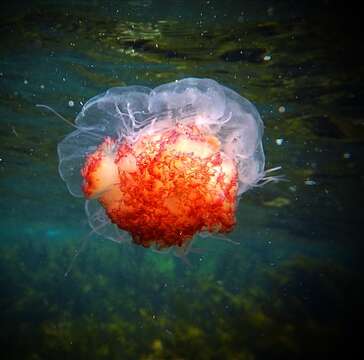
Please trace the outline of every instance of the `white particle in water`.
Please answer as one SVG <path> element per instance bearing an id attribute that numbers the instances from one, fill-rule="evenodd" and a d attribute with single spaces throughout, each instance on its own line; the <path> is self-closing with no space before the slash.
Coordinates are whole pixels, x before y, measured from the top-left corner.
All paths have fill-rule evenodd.
<path id="1" fill-rule="evenodd" d="M 73 107 L 74 105 L 74 101 L 70 100 L 68 103 L 69 108 L 70 107 Z"/>
<path id="2" fill-rule="evenodd" d="M 316 185 L 316 182 L 312 180 L 307 179 L 304 183 L 309 186 Z"/>
<path id="3" fill-rule="evenodd" d="M 265 55 L 263 59 L 265 61 L 270 61 L 272 57 L 269 55 Z"/>
<path id="4" fill-rule="evenodd" d="M 350 159 L 351 158 L 351 154 L 349 153 L 344 153 L 343 155 L 344 159 Z"/>
<path id="5" fill-rule="evenodd" d="M 24 84 L 27 85 L 28 84 L 28 80 L 24 80 Z"/>
<path id="6" fill-rule="evenodd" d="M 40 86 L 41 89 L 44 89 L 45 87 L 42 83 Z"/>
<path id="7" fill-rule="evenodd" d="M 278 146 L 282 145 L 284 140 L 282 139 L 276 139 L 276 141 L 275 141 L 277 145 L 280 145 Z"/>
<path id="8" fill-rule="evenodd" d="M 278 110 L 280 113 L 284 113 L 286 110 L 287 109 L 283 106 L 280 106 L 278 109 Z"/>
<path id="9" fill-rule="evenodd" d="M 273 8 L 272 6 L 268 8 L 267 11 L 268 16 L 273 16 L 274 14 L 274 6 Z"/>

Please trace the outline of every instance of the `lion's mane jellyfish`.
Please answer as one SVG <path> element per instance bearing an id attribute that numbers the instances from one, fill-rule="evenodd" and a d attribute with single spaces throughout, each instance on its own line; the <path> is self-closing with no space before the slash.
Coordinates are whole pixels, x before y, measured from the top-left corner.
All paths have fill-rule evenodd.
<path id="1" fill-rule="evenodd" d="M 235 214 L 240 196 L 264 177 L 264 155 L 261 141 L 263 129 L 262 121 L 255 107 L 245 98 L 212 80 L 188 78 L 151 89 L 139 86 L 115 87 L 91 99 L 84 105 L 75 122 L 77 130 L 68 135 L 58 146 L 60 175 L 74 196 L 86 197 L 86 211 L 91 227 L 99 234 L 118 242 L 129 240 L 145 247 L 152 247 L 159 250 L 173 248 L 182 253 L 187 251 L 194 236 L 200 233 L 224 234 L 232 230 L 236 221 Z"/>

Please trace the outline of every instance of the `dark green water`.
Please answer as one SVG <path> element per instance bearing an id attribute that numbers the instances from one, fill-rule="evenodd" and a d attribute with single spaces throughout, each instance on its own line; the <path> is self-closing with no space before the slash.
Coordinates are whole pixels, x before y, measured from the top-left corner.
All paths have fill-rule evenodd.
<path id="1" fill-rule="evenodd" d="M 0 323 L 1 359 L 299 359 L 326 358 L 349 353 L 353 348 L 362 305 L 361 240 L 363 168 L 362 156 L 364 135 L 361 39 L 358 34 L 358 20 L 354 9 L 334 7 L 331 2 L 247 1 L 93 1 L 15 1 L 0 8 Z M 73 119 L 87 99 L 113 86 L 138 84 L 152 87 L 189 76 L 212 78 L 232 88 L 255 103 L 265 123 L 264 145 L 268 168 L 280 165 L 289 182 L 268 185 L 246 193 L 240 201 L 237 227 L 229 237 L 240 242 L 238 246 L 212 239 L 197 240 L 197 245 L 207 250 L 202 254 L 189 254 L 190 266 L 186 266 L 180 259 L 134 246 L 123 246 L 92 236 L 74 264 L 69 277 L 63 276 L 82 240 L 90 232 L 82 201 L 71 196 L 58 175 L 56 145 L 72 129 L 51 114 L 34 107 L 38 103 L 50 105 L 69 119 Z"/>

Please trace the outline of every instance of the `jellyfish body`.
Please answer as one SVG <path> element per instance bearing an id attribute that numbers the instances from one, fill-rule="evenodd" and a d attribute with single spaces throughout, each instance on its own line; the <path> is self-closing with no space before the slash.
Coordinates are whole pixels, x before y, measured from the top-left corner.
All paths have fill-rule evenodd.
<path id="1" fill-rule="evenodd" d="M 75 122 L 77 130 L 68 135 L 58 146 L 60 174 L 73 196 L 84 196 L 86 200 L 86 211 L 91 227 L 102 236 L 118 242 L 130 240 L 139 245 L 161 249 L 177 248 L 187 251 L 195 235 L 202 232 L 226 233 L 232 230 L 235 224 L 235 213 L 240 196 L 264 177 L 264 155 L 261 141 L 263 129 L 262 121 L 253 104 L 233 91 L 209 79 L 188 78 L 151 89 L 137 86 L 113 88 L 102 94 L 91 99 L 84 105 Z"/>

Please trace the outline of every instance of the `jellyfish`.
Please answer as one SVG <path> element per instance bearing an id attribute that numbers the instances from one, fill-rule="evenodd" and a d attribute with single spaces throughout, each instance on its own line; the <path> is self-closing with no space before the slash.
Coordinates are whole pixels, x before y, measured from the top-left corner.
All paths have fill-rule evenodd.
<path id="1" fill-rule="evenodd" d="M 187 78 L 158 86 L 153 89 L 141 86 L 114 87 L 86 102 L 75 120 L 75 129 L 58 144 L 59 172 L 72 195 L 85 198 L 85 209 L 89 223 L 94 232 L 116 242 L 129 242 L 160 251 L 174 249 L 181 254 L 187 253 L 196 235 L 203 234 L 223 235 L 232 231 L 236 223 L 236 213 L 239 200 L 243 193 L 265 180 L 269 180 L 264 169 L 265 159 L 262 145 L 263 123 L 257 110 L 252 103 L 234 91 L 211 79 Z"/>

